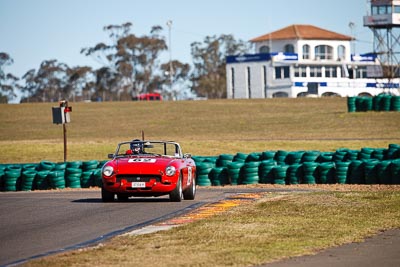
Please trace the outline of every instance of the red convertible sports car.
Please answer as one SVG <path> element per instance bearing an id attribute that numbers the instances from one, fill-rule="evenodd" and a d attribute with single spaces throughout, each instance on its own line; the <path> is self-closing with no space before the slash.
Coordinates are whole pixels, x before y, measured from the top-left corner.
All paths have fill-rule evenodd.
<path id="1" fill-rule="evenodd" d="M 183 154 L 180 146 L 177 142 L 161 141 L 142 141 L 137 139 L 132 141 L 119 143 L 115 153 L 107 156 L 112 159 L 106 163 L 102 169 L 102 198 L 103 202 L 110 202 L 115 200 L 115 194 L 120 201 L 126 200 L 132 196 L 154 196 L 169 195 L 171 201 L 179 202 L 183 199 L 188 200 L 194 200 L 196 191 L 196 165 L 190 154 Z"/>

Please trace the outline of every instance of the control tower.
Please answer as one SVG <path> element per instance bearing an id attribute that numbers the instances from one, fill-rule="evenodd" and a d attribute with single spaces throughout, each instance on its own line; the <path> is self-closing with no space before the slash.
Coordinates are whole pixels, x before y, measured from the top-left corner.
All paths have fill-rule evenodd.
<path id="1" fill-rule="evenodd" d="M 400 77 L 400 0 L 366 0 L 370 5 L 370 9 L 366 17 L 364 15 L 363 22 L 365 27 L 369 27 L 372 31 L 374 36 L 373 48 L 382 66 L 382 70 L 376 71 L 374 75 L 377 78 L 387 78 L 390 82 L 395 78 Z"/>

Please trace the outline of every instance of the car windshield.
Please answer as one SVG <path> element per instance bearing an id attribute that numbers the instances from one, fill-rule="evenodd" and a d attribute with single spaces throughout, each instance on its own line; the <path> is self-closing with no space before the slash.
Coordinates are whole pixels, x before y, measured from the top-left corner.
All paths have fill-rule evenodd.
<path id="1" fill-rule="evenodd" d="M 129 142 L 124 142 L 119 144 L 115 156 L 143 155 L 159 155 L 173 157 L 182 157 L 182 153 L 180 147 L 177 143 L 173 142 L 151 141 L 133 141 Z"/>

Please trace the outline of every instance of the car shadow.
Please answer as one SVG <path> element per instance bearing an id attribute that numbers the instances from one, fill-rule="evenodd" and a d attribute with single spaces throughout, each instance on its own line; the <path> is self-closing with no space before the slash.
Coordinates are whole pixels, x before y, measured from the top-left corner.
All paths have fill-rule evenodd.
<path id="1" fill-rule="evenodd" d="M 79 199 L 73 200 L 70 202 L 75 203 L 106 203 L 104 204 L 111 203 L 123 203 L 136 202 L 134 203 L 140 202 L 144 203 L 145 202 L 151 203 L 168 202 L 172 202 L 168 199 L 170 198 L 130 198 L 126 200 L 118 200 L 116 199 L 112 202 L 103 202 L 101 198 L 88 198 L 84 199 Z"/>

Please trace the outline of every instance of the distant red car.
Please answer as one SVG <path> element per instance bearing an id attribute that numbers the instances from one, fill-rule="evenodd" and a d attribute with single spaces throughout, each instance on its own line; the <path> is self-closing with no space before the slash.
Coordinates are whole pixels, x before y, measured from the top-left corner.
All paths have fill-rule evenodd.
<path id="1" fill-rule="evenodd" d="M 112 159 L 106 163 L 102 169 L 102 187 L 101 194 L 103 202 L 109 202 L 114 201 L 116 195 L 118 200 L 123 201 L 132 196 L 154 196 L 169 195 L 171 201 L 179 202 L 183 199 L 188 200 L 194 200 L 196 192 L 196 165 L 190 154 L 183 154 L 180 146 L 177 142 L 161 141 L 148 141 L 134 140 L 132 141 L 119 143 L 115 153 L 107 156 Z"/>

